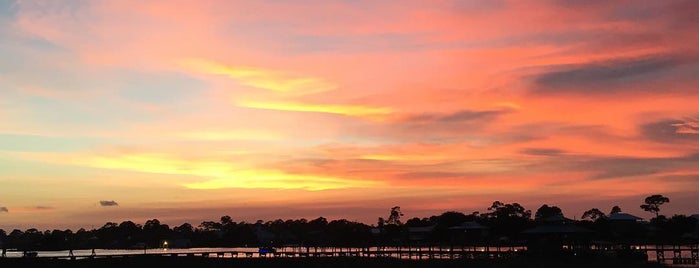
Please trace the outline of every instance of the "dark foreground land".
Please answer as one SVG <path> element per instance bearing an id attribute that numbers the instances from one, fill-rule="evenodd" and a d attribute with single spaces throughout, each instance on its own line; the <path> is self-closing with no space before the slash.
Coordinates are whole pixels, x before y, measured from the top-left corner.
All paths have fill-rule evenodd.
<path id="1" fill-rule="evenodd" d="M 614 259 L 597 260 L 573 259 L 533 259 L 521 258 L 502 260 L 404 260 L 392 258 L 267 258 L 242 258 L 238 259 L 230 258 L 170 257 L 143 256 L 139 257 L 69 260 L 31 259 L 0 259 L 0 267 L 20 267 L 24 268 L 35 267 L 102 267 L 106 268 L 117 267 L 159 267 L 178 268 L 183 267 L 211 268 L 215 267 L 268 268 L 296 267 L 303 268 L 372 268 L 376 267 L 387 268 L 450 268 L 463 267 L 486 268 L 507 268 L 538 267 L 545 268 L 549 267 L 584 268 L 628 267 L 632 268 L 639 267 L 647 268 L 656 267 L 666 267 L 660 264 Z"/>

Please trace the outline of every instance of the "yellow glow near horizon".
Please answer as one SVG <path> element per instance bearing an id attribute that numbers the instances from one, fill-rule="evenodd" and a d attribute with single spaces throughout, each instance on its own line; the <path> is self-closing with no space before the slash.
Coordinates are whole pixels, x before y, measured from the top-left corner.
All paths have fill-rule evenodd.
<path id="1" fill-rule="evenodd" d="M 212 189 L 235 188 L 262 188 L 285 189 L 304 189 L 313 191 L 336 189 L 375 186 L 379 184 L 377 182 L 365 181 L 358 181 L 341 178 L 311 175 L 290 174 L 274 170 L 244 170 L 232 172 L 226 176 L 229 178 L 222 178 L 195 183 L 188 183 L 183 186 L 192 189 Z"/>
<path id="2" fill-rule="evenodd" d="M 236 167 L 233 163 L 220 161 L 196 160 L 185 160 L 172 158 L 166 155 L 156 154 L 130 154 L 113 157 L 97 157 L 86 161 L 89 166 L 110 169 L 127 170 L 151 173 L 170 174 L 193 175 L 199 176 L 216 177 L 225 176 Z"/>
<path id="3" fill-rule="evenodd" d="M 182 186 L 191 189 L 197 189 L 246 188 L 298 189 L 303 189 L 315 191 L 322 190 L 374 186 L 380 184 L 376 182 L 355 180 L 343 178 L 318 175 L 292 174 L 277 170 L 263 169 L 251 169 L 225 161 L 188 160 L 174 159 L 166 155 L 152 154 L 131 154 L 114 157 L 97 157 L 87 161 L 88 165 L 100 168 L 124 170 L 151 173 L 187 175 L 212 178 L 205 181 L 193 183 L 183 183 Z"/>
<path id="4" fill-rule="evenodd" d="M 311 104 L 288 102 L 264 102 L 242 101 L 237 103 L 240 106 L 250 108 L 284 111 L 305 112 L 311 112 L 335 114 L 356 117 L 363 117 L 378 120 L 392 112 L 392 109 L 383 107 L 371 107 L 356 105 L 315 104 Z"/>
<path id="5" fill-rule="evenodd" d="M 337 85 L 320 78 L 297 76 L 284 72 L 259 68 L 245 67 L 236 67 L 230 66 L 214 61 L 202 59 L 188 59 L 180 62 L 181 65 L 188 69 L 201 73 L 216 75 L 224 75 L 248 86 L 269 90 L 282 93 L 302 95 L 328 91 L 337 88 Z"/>

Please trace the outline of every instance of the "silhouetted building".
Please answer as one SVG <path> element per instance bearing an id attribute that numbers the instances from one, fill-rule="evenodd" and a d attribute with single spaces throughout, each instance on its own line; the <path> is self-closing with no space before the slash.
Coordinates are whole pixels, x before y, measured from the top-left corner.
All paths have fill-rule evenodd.
<path id="1" fill-rule="evenodd" d="M 585 250 L 589 249 L 590 241 L 590 235 L 592 231 L 575 225 L 572 220 L 566 218 L 561 215 L 554 215 L 538 221 L 538 226 L 526 230 L 521 233 L 527 242 L 528 251 L 537 254 L 555 254 L 566 251 L 577 250 Z"/>
<path id="2" fill-rule="evenodd" d="M 636 242 L 642 239 L 647 234 L 653 232 L 652 227 L 647 224 L 647 222 L 643 222 L 642 218 L 626 213 L 613 213 L 608 216 L 607 219 L 614 241 L 626 243 Z"/>
<path id="3" fill-rule="evenodd" d="M 686 233 L 682 235 L 682 238 L 690 240 L 695 242 L 699 242 L 699 214 L 693 214 L 693 215 L 689 217 L 695 220 L 695 228 L 690 232 Z"/>
<path id="4" fill-rule="evenodd" d="M 257 238 L 259 243 L 263 245 L 267 245 L 273 243 L 275 238 L 275 234 L 271 232 L 266 230 L 261 226 L 256 226 L 255 230 L 254 232 Z"/>
<path id="5" fill-rule="evenodd" d="M 490 228 L 482 225 L 474 221 L 466 221 L 457 226 L 453 226 L 448 228 L 452 236 L 458 241 L 462 241 L 468 243 L 472 243 L 479 242 L 483 240 L 488 236 Z"/>
<path id="6" fill-rule="evenodd" d="M 408 240 L 412 242 L 418 242 L 427 240 L 434 231 L 436 225 L 431 225 L 433 226 L 419 227 L 408 227 Z"/>
<path id="7" fill-rule="evenodd" d="M 607 218 L 608 221 L 613 222 L 618 222 L 616 223 L 623 222 L 639 222 L 643 220 L 642 218 L 626 213 L 612 213 L 614 214 L 610 214 Z"/>
<path id="8" fill-rule="evenodd" d="M 192 245 L 191 239 L 185 238 L 175 238 L 177 239 L 166 240 L 167 242 L 167 247 L 170 248 L 190 248 Z M 165 241 L 164 240 L 162 244 L 164 245 Z M 164 246 L 163 246 L 164 248 L 166 247 Z"/>

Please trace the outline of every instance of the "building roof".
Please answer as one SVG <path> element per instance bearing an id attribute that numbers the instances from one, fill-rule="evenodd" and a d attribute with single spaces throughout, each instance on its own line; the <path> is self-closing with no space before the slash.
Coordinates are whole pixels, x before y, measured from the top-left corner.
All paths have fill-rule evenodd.
<path id="1" fill-rule="evenodd" d="M 607 219 L 611 221 L 635 221 L 642 220 L 642 218 L 626 213 L 613 213 L 608 216 Z"/>
<path id="2" fill-rule="evenodd" d="M 581 233 L 588 233 L 593 231 L 573 225 L 569 224 L 558 224 L 556 225 L 543 225 L 523 231 L 522 234 L 560 234 Z"/>
<path id="3" fill-rule="evenodd" d="M 434 229 L 436 225 L 431 225 L 433 226 L 419 227 L 410 227 L 409 226 L 408 231 L 412 233 L 427 232 L 432 232 Z"/>
<path id="4" fill-rule="evenodd" d="M 451 227 L 449 227 L 449 229 L 454 230 L 478 230 L 489 229 L 489 228 L 478 223 L 474 221 L 466 221 L 459 225 Z"/>
<path id="5" fill-rule="evenodd" d="M 573 220 L 566 218 L 561 214 L 557 214 L 557 215 L 548 216 L 548 217 L 541 219 L 538 220 L 542 222 L 554 223 L 565 222 L 569 222 Z"/>
<path id="6" fill-rule="evenodd" d="M 699 241 L 699 223 L 697 223 L 697 224 L 693 231 L 686 233 L 682 235 L 683 238 L 698 239 Z"/>

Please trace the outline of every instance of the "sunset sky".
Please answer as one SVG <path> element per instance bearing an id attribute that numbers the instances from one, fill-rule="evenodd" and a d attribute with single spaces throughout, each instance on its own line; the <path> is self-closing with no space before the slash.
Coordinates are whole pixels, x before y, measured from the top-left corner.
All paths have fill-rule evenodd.
<path id="1" fill-rule="evenodd" d="M 432 216 L 448 210 L 484 212 L 493 201 L 518 202 L 533 211 L 543 204 L 560 206 L 567 217 L 579 219 L 584 210 L 596 207 L 606 212 L 614 205 L 648 220 L 653 215 L 638 208 L 646 195 L 663 194 L 672 201 L 661 207 L 661 214 L 699 214 L 699 1 L 585 1 L 573 0 L 511 1 L 485 0 L 463 1 L 286 1 L 0 0 L 0 228 L 97 228 L 108 221 L 159 219 L 166 224 L 197 223 L 230 214 L 235 221 L 273 220 L 279 218 L 343 218 L 373 224 L 398 204 L 407 218 Z"/>

